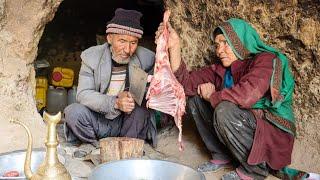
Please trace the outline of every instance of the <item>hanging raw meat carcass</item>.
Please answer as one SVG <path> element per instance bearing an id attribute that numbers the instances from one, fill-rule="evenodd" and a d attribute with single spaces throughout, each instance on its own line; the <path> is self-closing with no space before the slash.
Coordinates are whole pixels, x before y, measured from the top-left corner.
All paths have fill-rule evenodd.
<path id="1" fill-rule="evenodd" d="M 174 117 L 175 123 L 179 130 L 179 139 L 178 137 L 179 145 L 179 150 L 183 150 L 182 139 L 182 117 L 185 112 L 185 107 L 186 103 L 185 94 L 182 85 L 178 82 L 173 73 L 170 66 L 168 50 L 168 42 L 169 34 L 167 24 L 169 19 L 170 11 L 167 10 L 164 14 L 163 22 L 164 24 L 164 28 L 163 32 L 159 37 L 157 41 L 156 56 L 155 64 L 154 69 L 154 74 L 151 80 L 150 86 L 148 90 L 146 98 L 147 100 L 147 107 L 160 111 L 164 113 L 169 114 Z"/>

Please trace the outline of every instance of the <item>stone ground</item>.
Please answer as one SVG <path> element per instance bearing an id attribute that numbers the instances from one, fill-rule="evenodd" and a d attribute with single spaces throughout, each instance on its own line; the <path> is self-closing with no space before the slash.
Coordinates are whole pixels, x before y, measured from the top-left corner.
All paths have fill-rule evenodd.
<path id="1" fill-rule="evenodd" d="M 183 135 L 183 139 L 185 147 L 185 149 L 182 153 L 178 149 L 177 140 L 178 132 L 177 128 L 173 127 L 168 127 L 159 131 L 158 136 L 158 144 L 157 148 L 153 148 L 149 145 L 145 143 L 144 149 L 145 155 L 141 158 L 146 159 L 153 159 L 166 160 L 186 165 L 194 169 L 196 169 L 198 165 L 203 163 L 209 160 L 209 156 L 197 132 L 193 123 L 189 122 L 185 122 Z M 66 152 L 66 163 L 65 165 L 74 179 L 86 179 L 90 173 L 99 162 L 99 149 L 92 151 L 92 155 L 88 157 L 85 161 L 76 159 L 72 157 L 72 153 L 79 147 L 71 146 L 64 142 L 63 134 L 62 125 L 58 125 L 58 129 L 60 140 L 60 145 Z M 220 179 L 222 175 L 231 170 L 226 169 L 215 172 L 204 173 L 207 180 L 213 180 Z M 268 176 L 267 180 L 274 180 L 278 178 L 272 176 Z"/>

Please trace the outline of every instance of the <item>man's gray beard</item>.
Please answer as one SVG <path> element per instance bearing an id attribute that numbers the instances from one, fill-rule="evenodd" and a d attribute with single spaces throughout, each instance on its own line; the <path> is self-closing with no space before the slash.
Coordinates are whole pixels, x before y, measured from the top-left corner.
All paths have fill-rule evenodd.
<path id="1" fill-rule="evenodd" d="M 111 56 L 112 54 L 112 59 L 119 64 L 128 64 L 130 60 L 130 57 L 129 57 L 126 59 L 119 59 L 114 56 L 113 50 L 112 46 L 110 46 Z"/>

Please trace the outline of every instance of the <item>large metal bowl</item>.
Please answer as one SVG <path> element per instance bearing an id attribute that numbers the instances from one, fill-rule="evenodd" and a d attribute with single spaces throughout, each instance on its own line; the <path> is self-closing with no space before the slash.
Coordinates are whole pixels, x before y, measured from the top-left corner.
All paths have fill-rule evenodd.
<path id="1" fill-rule="evenodd" d="M 22 179 L 26 179 L 24 172 L 24 164 L 25 160 L 26 150 L 19 150 L 17 151 L 16 151 L 5 153 L 0 154 L 0 180 L 7 179 L 13 180 L 14 179 L 20 180 Z M 42 149 L 33 149 L 31 157 L 31 169 L 34 173 L 43 161 L 45 157 L 45 153 L 46 153 L 45 149 L 41 148 Z M 4 173 L 8 172 L 9 171 L 18 171 L 20 176 L 18 177 L 3 177 Z M 63 156 L 63 151 L 59 149 L 58 153 L 59 151 L 58 157 L 61 163 L 65 164 L 65 159 Z"/>
<path id="2" fill-rule="evenodd" d="M 150 160 L 135 159 L 131 160 L 125 160 L 115 161 L 108 163 L 102 164 L 95 168 L 89 176 L 88 180 L 149 180 L 205 180 L 205 176 L 202 173 L 198 172 L 191 168 L 187 166 L 167 161 L 159 160 Z"/>

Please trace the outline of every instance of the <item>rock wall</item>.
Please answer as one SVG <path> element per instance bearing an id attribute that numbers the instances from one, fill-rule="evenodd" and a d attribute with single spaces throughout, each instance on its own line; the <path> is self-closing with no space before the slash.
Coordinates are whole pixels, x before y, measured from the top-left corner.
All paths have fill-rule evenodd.
<path id="1" fill-rule="evenodd" d="M 24 122 L 30 127 L 33 136 L 35 146 L 43 146 L 45 134 L 45 125 L 37 112 L 34 99 L 35 87 L 35 74 L 33 66 L 33 62 L 37 55 L 37 49 L 38 43 L 44 29 L 46 23 L 53 18 L 58 6 L 62 0 L 45 0 L 47 1 L 37 0 L 30 1 L 22 0 L 0 0 L 0 135 L 1 139 L 0 146 L 0 153 L 18 149 L 26 148 L 27 137 L 25 131 L 19 126 L 9 123 L 9 119 L 17 119 Z"/>
<path id="2" fill-rule="evenodd" d="M 257 30 L 261 37 L 266 43 L 279 49 L 288 56 L 296 82 L 296 86 L 294 96 L 294 111 L 296 116 L 297 128 L 298 133 L 295 144 L 292 166 L 309 171 L 320 172 L 320 123 L 319 119 L 320 113 L 320 75 L 319 71 L 320 63 L 320 3 L 316 0 L 287 0 L 283 1 L 255 0 L 199 0 L 195 1 L 191 0 L 166 0 L 166 6 L 170 8 L 172 12 L 171 21 L 176 30 L 178 31 L 182 39 L 183 48 L 182 49 L 183 56 L 190 69 L 197 68 L 209 63 L 213 56 L 213 52 L 210 48 L 209 32 L 213 30 L 218 24 L 232 17 L 242 18 L 251 23 Z"/>

